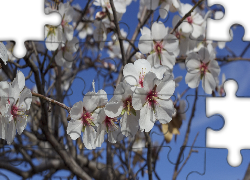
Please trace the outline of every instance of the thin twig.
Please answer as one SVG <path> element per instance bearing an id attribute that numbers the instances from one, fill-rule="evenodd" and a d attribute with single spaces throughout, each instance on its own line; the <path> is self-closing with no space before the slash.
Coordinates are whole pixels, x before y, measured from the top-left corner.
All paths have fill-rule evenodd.
<path id="1" fill-rule="evenodd" d="M 178 175 L 181 171 L 187 162 L 190 157 L 192 153 L 192 152 L 196 152 L 198 151 L 194 151 L 193 148 L 194 145 L 199 134 L 199 133 L 198 131 L 197 135 L 196 135 L 190 150 L 188 155 L 181 167 L 178 171 L 176 177 L 178 176 Z"/>
<path id="2" fill-rule="evenodd" d="M 62 103 L 59 102 L 50 98 L 44 96 L 40 94 L 33 92 L 32 91 L 32 95 L 38 97 L 39 97 L 45 100 L 54 104 L 56 104 L 65 109 L 69 112 L 70 112 L 71 108 Z"/>

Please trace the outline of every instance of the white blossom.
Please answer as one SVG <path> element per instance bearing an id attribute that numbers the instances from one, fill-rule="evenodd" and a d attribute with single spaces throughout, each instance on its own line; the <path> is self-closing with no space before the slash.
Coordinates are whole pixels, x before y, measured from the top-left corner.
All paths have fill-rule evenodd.
<path id="1" fill-rule="evenodd" d="M 131 87 L 128 83 L 124 82 L 121 82 L 116 88 L 114 92 L 114 95 L 107 104 L 104 109 L 107 116 L 111 118 L 117 117 L 121 115 L 120 123 L 122 134 L 126 136 L 126 137 L 130 136 L 132 137 L 135 135 L 139 128 L 139 111 L 137 111 L 133 108 L 132 104 L 132 100 L 133 90 L 132 92 Z"/>
<path id="2" fill-rule="evenodd" d="M 13 142 L 17 129 L 17 131 L 19 135 L 22 133 L 26 126 L 27 122 L 27 115 L 24 113 L 31 108 L 30 107 L 32 99 L 32 95 L 30 90 L 26 88 L 25 87 L 25 78 L 22 72 L 18 70 L 17 75 L 17 76 L 9 86 L 8 89 L 8 98 L 3 98 L 7 106 L 7 111 L 0 114 L 6 118 L 5 121 L 5 138 L 8 144 L 10 144 Z"/>
<path id="3" fill-rule="evenodd" d="M 126 12 L 126 8 L 127 4 L 130 4 L 128 0 L 127 1 L 123 0 L 113 0 L 115 8 L 118 13 L 124 13 Z M 103 11 L 109 10 L 107 11 L 111 14 L 113 14 L 112 8 L 110 3 L 109 0 L 95 0 L 94 5 L 99 6 L 101 6 L 103 9 Z"/>
<path id="4" fill-rule="evenodd" d="M 89 92 L 84 96 L 83 101 L 80 101 L 73 105 L 70 112 L 71 119 L 68 125 L 67 129 L 67 133 L 71 138 L 71 139 L 75 140 L 81 136 L 81 132 L 83 132 L 82 140 L 84 144 L 87 149 L 95 149 L 96 147 L 94 142 L 96 138 L 96 132 L 94 128 L 96 120 L 94 116 L 93 115 L 93 111 L 97 108 L 98 104 L 98 96 L 93 92 Z"/>
<path id="5" fill-rule="evenodd" d="M 55 55 L 55 60 L 57 64 L 57 65 L 62 66 L 67 68 L 71 68 L 73 62 L 76 57 L 74 54 L 78 50 L 79 46 L 79 41 L 75 36 L 71 41 L 67 41 L 64 45 L 64 43 L 60 43 L 59 47 L 58 48 L 58 52 L 56 56 Z"/>
<path id="6" fill-rule="evenodd" d="M 135 110 L 140 110 L 140 117 L 139 122 L 140 128 L 141 130 L 145 130 L 145 132 L 149 132 L 153 127 L 156 120 L 158 120 L 163 124 L 169 123 L 172 119 L 172 115 L 175 113 L 175 109 L 172 101 L 170 98 L 173 94 L 175 90 L 175 83 L 173 80 L 163 81 L 157 80 L 157 78 L 155 74 L 151 72 L 150 72 L 146 74 L 144 79 L 143 88 L 139 88 L 135 90 L 132 100 L 132 104 Z"/>
<path id="7" fill-rule="evenodd" d="M 161 22 L 154 22 L 152 26 L 151 31 L 148 31 L 146 28 L 143 32 L 141 37 L 140 38 L 138 46 L 140 51 L 144 54 L 150 53 L 150 55 L 146 59 L 150 62 L 151 66 L 155 66 L 164 65 L 172 69 L 174 64 L 176 60 L 175 56 L 173 52 L 178 48 L 179 42 L 177 38 L 173 35 L 172 34 L 168 34 L 168 28 L 165 28 L 165 25 Z"/>
<path id="8" fill-rule="evenodd" d="M 60 25 L 58 27 L 50 26 L 45 26 L 45 32 L 46 42 L 45 42 L 47 49 L 51 51 L 55 51 L 58 47 L 61 42 L 71 41 L 73 38 L 74 29 L 72 25 L 70 23 L 73 19 L 74 9 L 70 6 L 69 2 L 67 3 L 60 3 L 58 7 L 59 10 L 58 11 L 63 18 Z M 48 12 L 52 11 L 56 11 L 52 8 L 48 8 L 47 10 Z"/>
<path id="9" fill-rule="evenodd" d="M 194 9 L 190 16 L 187 17 L 182 23 L 182 29 L 184 33 L 190 33 L 193 38 L 197 38 L 204 33 L 204 29 L 203 25 L 204 21 L 203 17 L 200 15 L 196 9 Z M 188 4 L 182 4 L 182 2 L 179 11 L 180 15 L 183 17 L 193 8 L 192 5 Z"/>
<path id="10" fill-rule="evenodd" d="M 214 60 L 215 58 L 215 54 L 211 46 L 207 46 L 211 48 L 204 48 L 204 47 L 199 50 L 198 53 L 193 52 L 188 55 L 186 61 L 187 73 L 185 79 L 186 82 L 190 88 L 195 88 L 199 86 L 200 80 L 202 80 L 202 86 L 204 90 L 207 94 L 211 94 L 214 89 L 215 91 L 216 84 L 216 80 L 215 80 L 218 76 L 220 72 L 220 68 L 216 60 Z"/>
<path id="11" fill-rule="evenodd" d="M 126 64 L 123 70 L 123 74 L 126 82 L 127 82 L 132 86 L 131 89 L 133 90 L 137 88 L 142 88 L 145 75 L 149 72 L 154 72 L 156 75 L 158 79 L 162 79 L 163 77 L 164 72 L 166 71 L 167 67 L 163 66 L 158 66 L 157 68 L 153 67 L 152 68 L 150 64 L 147 60 L 143 59 L 139 59 L 135 61 L 134 64 L 130 63 Z"/>

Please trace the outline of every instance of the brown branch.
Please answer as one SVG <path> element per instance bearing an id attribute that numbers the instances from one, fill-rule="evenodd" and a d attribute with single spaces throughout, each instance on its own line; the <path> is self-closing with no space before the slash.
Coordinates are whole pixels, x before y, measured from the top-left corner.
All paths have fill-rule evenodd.
<path id="1" fill-rule="evenodd" d="M 69 112 L 70 112 L 71 108 L 62 103 L 59 102 L 50 98 L 44 96 L 40 94 L 33 92 L 32 91 L 32 95 L 43 99 L 54 104 L 56 104 L 65 109 Z"/>

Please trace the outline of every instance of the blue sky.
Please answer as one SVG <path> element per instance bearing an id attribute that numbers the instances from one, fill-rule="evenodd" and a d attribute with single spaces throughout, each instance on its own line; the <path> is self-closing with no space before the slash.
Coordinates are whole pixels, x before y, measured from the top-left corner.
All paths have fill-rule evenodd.
<path id="1" fill-rule="evenodd" d="M 199 135 L 195 144 L 195 150 L 198 150 L 198 153 L 193 153 L 191 157 L 179 175 L 177 179 L 192 179 L 196 180 L 226 179 L 230 180 L 243 179 L 246 170 L 249 163 L 250 157 L 249 150 L 243 150 L 241 151 L 243 158 L 242 164 L 238 167 L 231 167 L 227 162 L 227 149 L 218 149 L 206 148 L 206 129 L 210 127 L 217 130 L 223 127 L 224 121 L 222 116 L 216 115 L 209 118 L 206 117 L 205 96 L 199 96 L 197 104 L 197 109 L 191 127 L 191 131 L 188 146 L 192 146 L 191 145 L 198 131 Z M 186 118 L 180 130 L 180 134 L 177 138 L 176 143 L 173 139 L 169 144 L 164 143 L 156 168 L 157 172 L 162 179 L 171 179 L 173 174 L 174 166 L 173 164 L 176 160 L 180 147 L 184 140 L 184 135 L 186 131 L 188 120 L 190 116 L 190 110 L 187 108 Z M 250 63 L 241 61 L 230 63 L 222 67 L 219 78 L 221 82 L 222 73 L 225 73 L 227 79 L 234 79 L 238 82 L 239 88 L 236 94 L 238 96 L 250 96 L 249 86 L 250 82 L 249 75 L 250 77 Z M 96 76 L 96 72 L 92 69 L 81 72 L 78 74 L 78 78 L 74 80 L 72 87 L 73 91 L 72 95 L 68 96 L 72 105 L 77 102 L 82 100 L 84 94 L 91 90 L 91 82 Z M 138 22 L 137 15 L 139 4 L 139 0 L 136 2 L 132 2 L 128 8 L 122 19 L 123 25 L 120 25 L 129 33 L 127 38 L 131 38 L 135 28 Z M 228 42 L 227 46 L 235 52 L 238 57 L 243 50 L 247 46 L 248 42 L 243 42 L 242 38 L 244 34 L 244 30 L 242 27 L 238 27 L 233 30 L 234 38 L 232 42 Z M 186 70 L 181 69 L 177 64 L 174 68 L 174 73 L 175 77 L 179 76 L 183 76 L 183 79 L 175 92 L 182 93 L 187 87 L 185 80 Z M 151 134 L 152 141 L 161 143 L 164 137 L 157 127 L 154 127 Z M 194 89 L 190 89 L 185 98 L 187 101 L 188 107 L 192 106 L 194 98 Z M 171 21 L 175 13 L 171 13 L 169 16 L 167 21 L 162 20 L 166 26 L 172 27 Z M 228 51 L 217 49 L 217 57 L 229 55 Z M 6 174 L 11 179 L 17 179 L 17 176 L 2 169 L 0 172 Z M 96 90 L 102 88 L 102 78 L 96 80 Z M 83 8 L 86 1 L 77 0 L 72 4 L 79 3 Z M 60 171 L 55 174 L 68 176 L 68 172 Z M 32 88 L 34 84 L 30 81 L 26 82 L 27 87 Z M 112 94 L 113 88 L 105 89 L 108 94 Z M 184 160 L 188 153 L 190 148 L 188 147 L 184 154 Z M 200 86 L 199 91 L 199 95 L 204 95 L 202 88 Z M 30 69 L 26 69 L 22 72 L 27 75 Z M 143 178 L 139 175 L 139 179 L 147 179 L 147 173 Z M 239 140 L 246 141 L 245 137 L 239 137 Z M 250 54 L 249 50 L 244 57 L 249 57 Z M 22 165 L 18 166 L 24 170 L 28 170 Z M 42 179 L 40 175 L 36 177 L 32 179 Z M 192 0 L 181 0 L 181 2 L 189 2 Z M 64 103 L 68 105 L 67 98 Z M 108 56 L 104 52 L 102 56 Z M 111 60 L 116 64 L 117 60 Z M 198 172 L 204 176 L 202 176 L 194 171 Z M 102 147 L 105 148 L 105 143 Z"/>

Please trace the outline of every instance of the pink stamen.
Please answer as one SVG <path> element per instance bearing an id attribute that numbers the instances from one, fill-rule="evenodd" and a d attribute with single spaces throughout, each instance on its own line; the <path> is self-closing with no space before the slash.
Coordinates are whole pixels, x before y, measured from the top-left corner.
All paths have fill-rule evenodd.
<path id="1" fill-rule="evenodd" d="M 129 104 L 130 107 L 132 104 L 132 97 L 130 95 L 124 102 L 123 100 L 124 104 L 123 102 L 123 108 L 127 108 Z"/>
<path id="2" fill-rule="evenodd" d="M 63 19 L 61 23 L 61 24 L 63 28 L 66 24 L 66 23 Z"/>
<path id="3" fill-rule="evenodd" d="M 154 47 L 154 49 L 157 54 L 161 54 L 162 52 L 163 47 L 162 42 L 155 42 Z"/>
<path id="4" fill-rule="evenodd" d="M 203 75 L 205 75 L 208 70 L 208 67 L 206 63 L 201 63 L 200 67 L 199 70 L 200 68 L 200 73 Z"/>
<path id="5" fill-rule="evenodd" d="M 178 38 L 176 39 L 180 39 L 181 35 L 180 33 L 176 31 L 175 34 L 175 36 Z"/>
<path id="6" fill-rule="evenodd" d="M 109 131 L 113 131 L 111 130 L 115 127 L 114 122 L 117 121 L 113 118 L 111 118 L 107 116 L 106 117 L 104 121 L 105 124 L 108 130 Z"/>
<path id="7" fill-rule="evenodd" d="M 82 122 L 85 126 L 89 126 L 92 121 L 92 118 L 91 113 L 87 112 L 85 108 L 83 107 Z"/>
<path id="8" fill-rule="evenodd" d="M 189 24 L 192 24 L 193 22 L 193 20 L 191 16 L 187 17 L 187 20 Z"/>
<path id="9" fill-rule="evenodd" d="M 147 95 L 146 100 L 149 104 L 149 105 L 154 107 L 155 104 L 157 104 L 157 100 L 156 99 L 158 96 L 154 89 L 150 91 Z"/>
<path id="10" fill-rule="evenodd" d="M 143 83 L 145 75 L 145 71 L 144 73 L 143 69 L 142 67 L 142 72 L 140 72 L 139 78 L 139 82 L 138 82 L 140 87 L 143 88 Z"/>
<path id="11" fill-rule="evenodd" d="M 18 114 L 19 108 L 15 105 L 14 104 L 11 108 L 11 113 L 14 119 L 15 118 L 19 115 Z"/>

